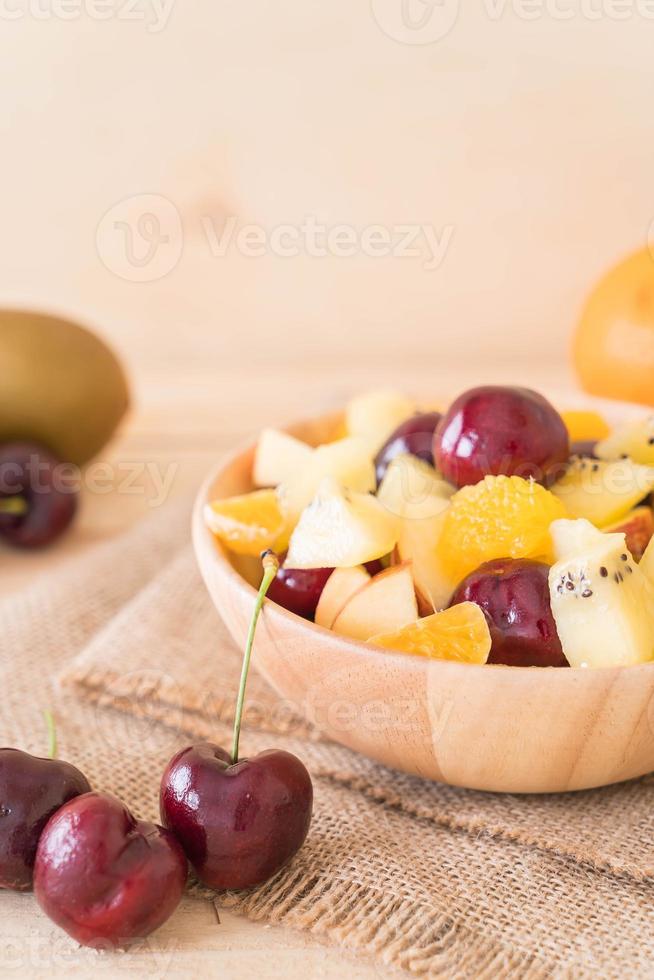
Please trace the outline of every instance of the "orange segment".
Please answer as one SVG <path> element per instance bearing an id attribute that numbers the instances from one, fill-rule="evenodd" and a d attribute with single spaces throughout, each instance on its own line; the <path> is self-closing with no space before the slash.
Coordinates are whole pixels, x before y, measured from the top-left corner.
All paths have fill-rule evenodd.
<path id="1" fill-rule="evenodd" d="M 484 562 L 498 558 L 542 558 L 547 561 L 551 554 L 550 525 L 554 520 L 568 516 L 564 504 L 540 485 L 516 476 L 501 476 L 488 476 L 476 485 L 462 488 L 452 497 L 438 548 L 439 554 L 453 581 L 458 582 Z"/>
<path id="2" fill-rule="evenodd" d="M 478 664 L 486 664 L 491 648 L 491 637 L 486 619 L 480 607 L 470 602 L 465 602 L 419 620 L 394 632 L 376 636 L 370 642 L 382 647 L 429 658 Z"/>
<path id="3" fill-rule="evenodd" d="M 241 555 L 258 556 L 264 549 L 271 548 L 277 551 L 284 551 L 288 544 L 290 532 L 280 509 L 276 492 L 271 489 L 264 489 L 247 494 L 215 501 L 207 506 L 205 512 L 206 523 L 212 532 L 232 551 Z"/>
<path id="4" fill-rule="evenodd" d="M 561 416 L 567 428 L 572 442 L 597 440 L 604 440 L 610 433 L 610 429 L 607 423 L 598 413 L 591 411 L 583 411 L 572 410 L 562 412 Z"/>

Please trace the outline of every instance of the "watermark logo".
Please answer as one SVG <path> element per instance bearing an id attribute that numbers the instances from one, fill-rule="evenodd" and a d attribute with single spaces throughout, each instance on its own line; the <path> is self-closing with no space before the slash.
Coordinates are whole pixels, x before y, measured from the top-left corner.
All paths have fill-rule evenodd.
<path id="1" fill-rule="evenodd" d="M 460 0 L 371 0 L 371 8 L 374 19 L 385 34 L 392 39 L 407 45 L 423 45 L 432 44 L 445 38 L 454 28 L 458 19 L 460 7 Z"/>
<path id="2" fill-rule="evenodd" d="M 123 280 L 137 283 L 152 282 L 165 277 L 176 267 L 181 258 L 183 247 L 183 229 L 180 215 L 175 205 L 161 194 L 143 194 L 126 198 L 111 207 L 103 216 L 96 230 L 96 247 L 98 255 L 107 269 Z"/>
<path id="3" fill-rule="evenodd" d="M 512 18 L 525 22 L 539 22 L 547 20 L 557 22 L 583 21 L 593 23 L 604 20 L 615 22 L 641 20 L 646 22 L 654 20 L 654 0 L 479 0 L 480 13 L 493 24 Z M 433 44 L 446 38 L 457 25 L 461 0 L 371 0 L 372 14 L 379 27 L 391 39 L 407 45 L 422 45 Z"/>

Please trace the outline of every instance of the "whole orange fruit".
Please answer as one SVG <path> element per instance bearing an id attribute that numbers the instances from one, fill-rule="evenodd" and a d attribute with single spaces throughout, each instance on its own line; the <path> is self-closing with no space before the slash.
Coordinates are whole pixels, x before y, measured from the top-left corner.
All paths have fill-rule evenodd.
<path id="1" fill-rule="evenodd" d="M 639 402 L 654 405 L 654 251 L 644 249 L 634 254 L 612 269 L 599 283 L 587 302 L 574 338 L 573 356 L 576 369 L 584 388 L 591 393 L 606 397 Z"/>

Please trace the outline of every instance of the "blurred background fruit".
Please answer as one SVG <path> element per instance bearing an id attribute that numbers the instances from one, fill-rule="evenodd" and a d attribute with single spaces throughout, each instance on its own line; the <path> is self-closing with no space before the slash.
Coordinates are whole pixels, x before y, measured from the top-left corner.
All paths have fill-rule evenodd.
<path id="1" fill-rule="evenodd" d="M 88 330 L 70 321 L 34 312 L 5 310 L 0 312 L 0 442 L 23 441 L 40 443 L 64 462 L 82 465 L 96 455 L 110 439 L 127 410 L 129 402 L 128 384 L 120 363 L 105 343 Z"/>
<path id="2" fill-rule="evenodd" d="M 16 548 L 27 549 L 42 548 L 52 543 L 66 531 L 72 522 L 77 510 L 79 488 L 70 464 L 64 465 L 45 449 L 37 444 L 16 442 L 0 446 L 0 539 Z M 10 509 L 7 504 L 14 504 Z"/>
<path id="3" fill-rule="evenodd" d="M 609 271 L 596 287 L 588 299 L 574 338 L 573 354 L 575 367 L 583 387 L 592 394 L 654 405 L 654 254 L 647 248 L 635 253 Z"/>

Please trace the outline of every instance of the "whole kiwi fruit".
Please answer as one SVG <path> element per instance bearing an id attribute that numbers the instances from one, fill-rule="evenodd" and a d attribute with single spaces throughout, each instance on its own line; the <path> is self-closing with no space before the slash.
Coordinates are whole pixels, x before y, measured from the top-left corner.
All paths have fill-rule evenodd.
<path id="1" fill-rule="evenodd" d="M 129 405 L 129 391 L 126 377 L 117 358 L 101 339 L 80 325 L 57 317 L 28 311 L 0 310 L 0 442 L 23 440 L 41 443 L 63 461 L 82 465 L 98 453 L 112 436 Z"/>

